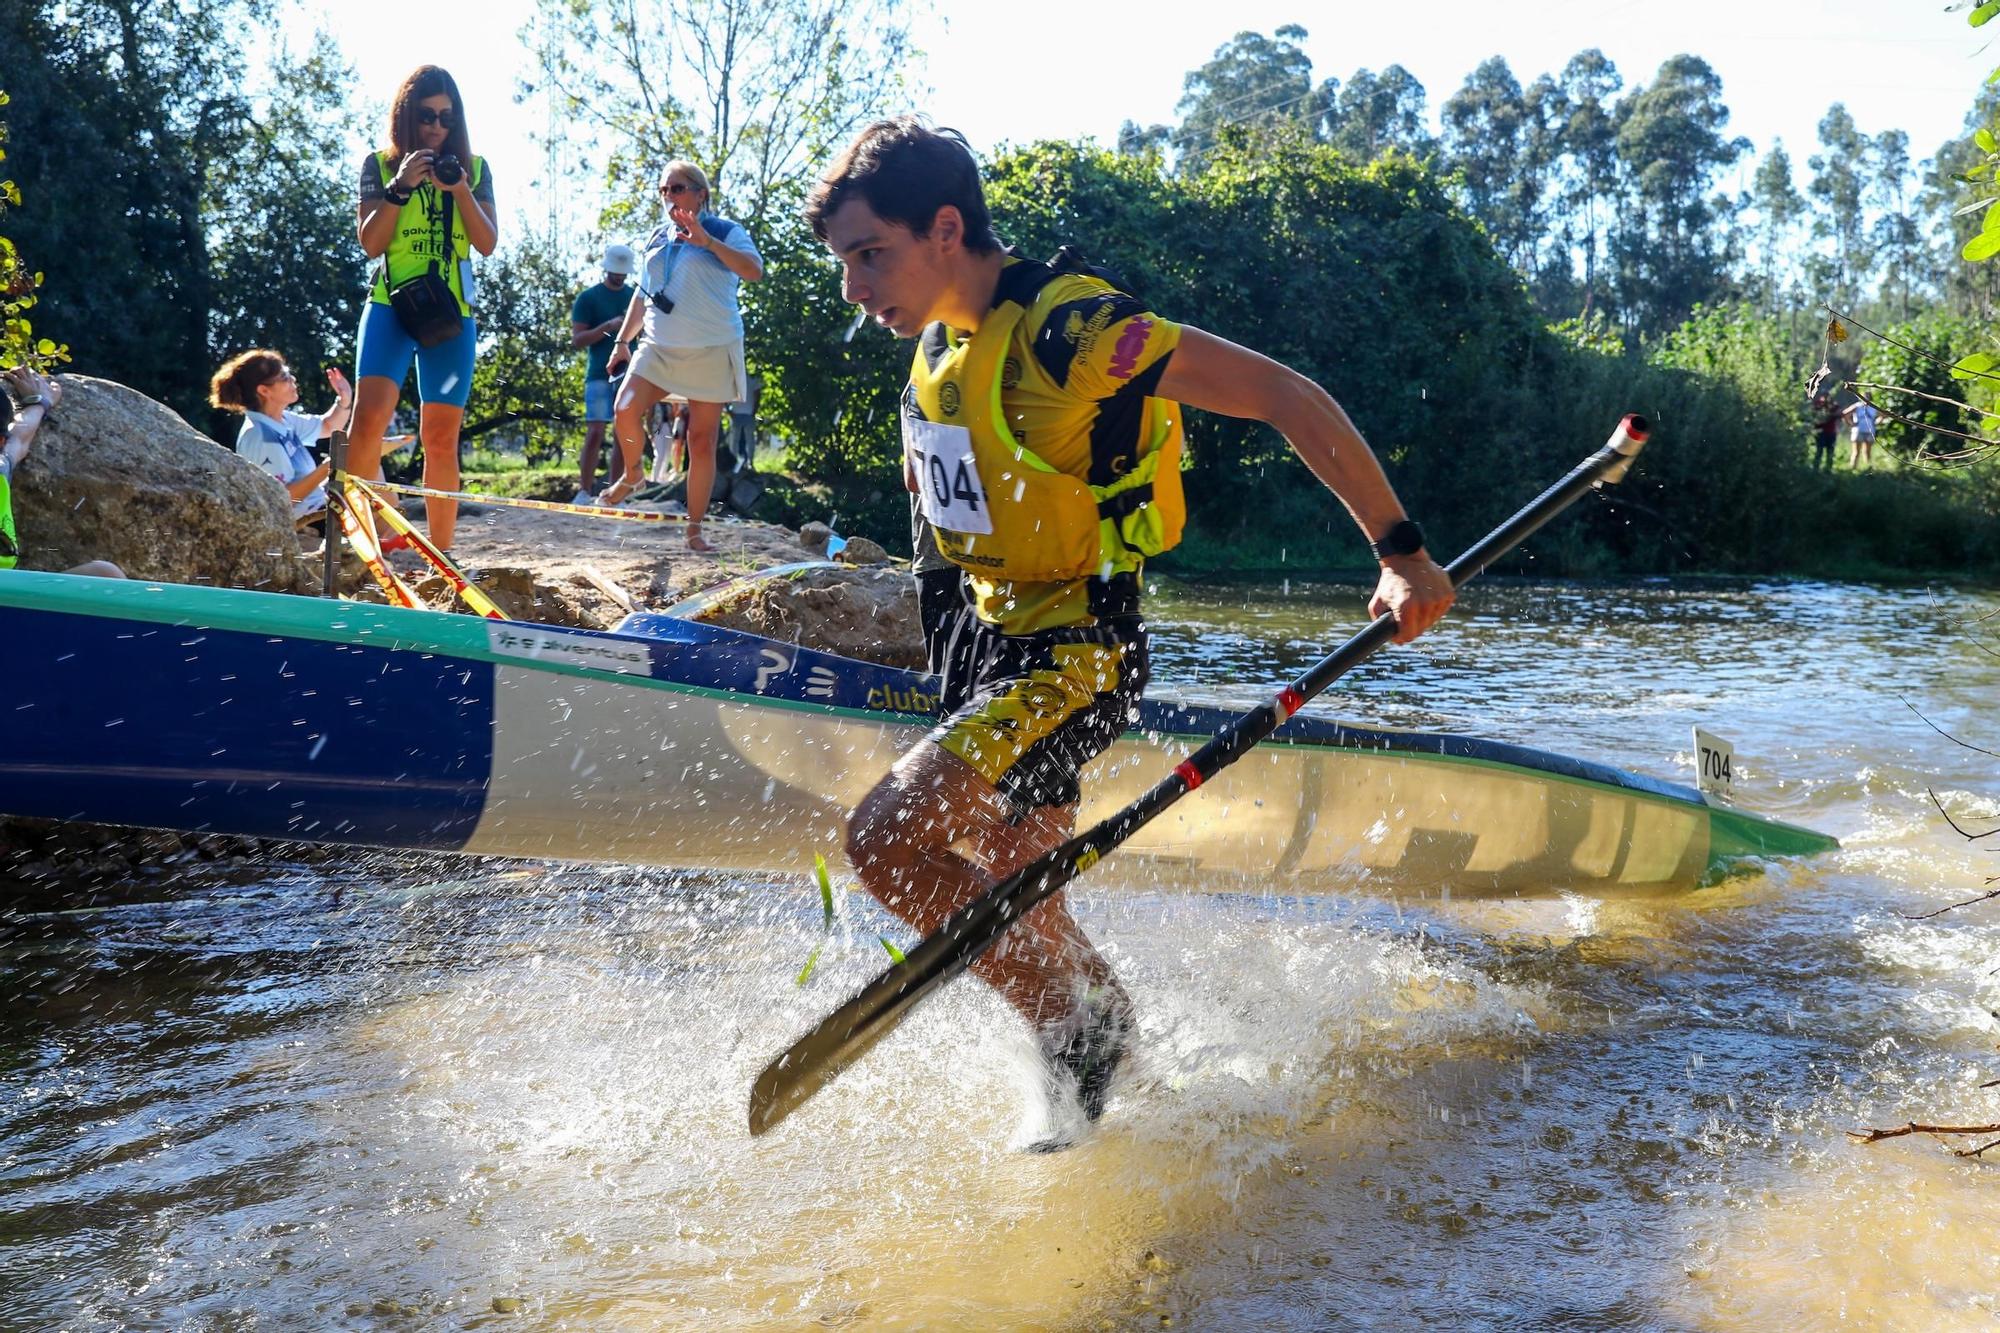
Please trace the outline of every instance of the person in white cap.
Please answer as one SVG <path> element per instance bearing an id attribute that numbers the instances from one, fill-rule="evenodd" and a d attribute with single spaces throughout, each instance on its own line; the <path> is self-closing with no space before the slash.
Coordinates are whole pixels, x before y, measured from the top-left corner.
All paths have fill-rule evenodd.
<path id="1" fill-rule="evenodd" d="M 572 304 L 572 347 L 588 350 L 588 359 L 584 391 L 585 440 L 580 459 L 580 484 L 575 503 L 591 503 L 598 488 L 596 474 L 607 428 L 613 417 L 614 394 L 607 367 L 615 339 L 630 303 L 631 289 L 626 282 L 637 270 L 636 254 L 630 246 L 616 243 L 607 245 L 602 259 L 603 280 L 579 293 Z"/>

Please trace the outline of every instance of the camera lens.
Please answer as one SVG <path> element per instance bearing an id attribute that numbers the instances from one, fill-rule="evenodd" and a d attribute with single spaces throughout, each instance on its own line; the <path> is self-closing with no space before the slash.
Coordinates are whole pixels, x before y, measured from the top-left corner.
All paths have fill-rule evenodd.
<path id="1" fill-rule="evenodd" d="M 438 183 L 447 186 L 458 184 L 463 175 L 463 168 L 457 156 L 450 154 L 443 154 L 432 161 L 432 174 Z"/>

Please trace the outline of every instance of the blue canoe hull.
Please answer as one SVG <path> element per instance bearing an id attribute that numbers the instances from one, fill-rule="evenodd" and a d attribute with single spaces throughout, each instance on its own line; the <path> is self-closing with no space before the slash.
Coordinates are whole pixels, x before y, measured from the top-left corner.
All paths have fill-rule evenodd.
<path id="1" fill-rule="evenodd" d="M 732 869 L 795 869 L 817 850 L 837 858 L 845 813 L 934 719 L 933 679 L 669 616 L 632 616 L 617 632 L 601 633 L 261 593 L 14 573 L 0 580 L 0 643 L 7 645 L 9 725 L 0 753 L 0 814 L 382 847 Z M 1708 804 L 1691 788 L 1576 759 L 1465 736 L 1372 730 L 1301 715 L 1274 739 L 1144 831 L 1113 861 L 1148 880 L 1220 888 L 1216 873 L 1295 885 L 1521 892 L 1688 886 L 1742 856 L 1803 855 L 1836 845 L 1813 831 Z M 1147 700 L 1136 728 L 1087 774 L 1085 821 L 1109 815 L 1229 719 L 1221 710 Z"/>

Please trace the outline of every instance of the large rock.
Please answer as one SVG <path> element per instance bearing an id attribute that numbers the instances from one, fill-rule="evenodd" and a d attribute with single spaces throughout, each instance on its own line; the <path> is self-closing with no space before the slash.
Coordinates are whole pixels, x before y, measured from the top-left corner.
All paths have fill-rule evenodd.
<path id="1" fill-rule="evenodd" d="M 196 431 L 174 411 L 126 386 L 89 377 L 64 375 L 62 402 L 38 434 L 13 483 L 22 568 L 59 571 L 92 559 L 109 559 L 134 578 L 282 591 L 310 591 L 318 578 L 300 556 L 285 489 L 256 466 Z"/>
<path id="2" fill-rule="evenodd" d="M 697 619 L 861 660 L 921 670 L 926 664 L 915 582 L 906 571 L 877 567 L 857 568 L 814 568 L 786 576 L 747 580 L 742 589 L 699 614 Z"/>

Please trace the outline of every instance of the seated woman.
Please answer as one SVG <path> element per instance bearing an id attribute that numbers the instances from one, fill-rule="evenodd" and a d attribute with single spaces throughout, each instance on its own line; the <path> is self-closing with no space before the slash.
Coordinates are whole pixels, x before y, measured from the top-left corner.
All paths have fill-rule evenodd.
<path id="1" fill-rule="evenodd" d="M 261 349 L 244 352 L 227 363 L 211 380 L 210 404 L 218 409 L 241 413 L 246 417 L 235 445 L 236 452 L 269 473 L 288 489 L 295 521 L 325 510 L 328 463 L 315 463 L 308 444 L 345 427 L 352 413 L 353 399 L 347 379 L 337 367 L 325 372 L 336 397 L 335 407 L 317 417 L 288 410 L 300 400 L 295 375 L 276 352 Z"/>
<path id="2" fill-rule="evenodd" d="M 0 432 L 0 570 L 16 569 L 20 555 L 12 505 L 12 478 L 27 454 L 34 437 L 62 396 L 62 385 L 24 365 L 0 373 Z M 65 570 L 67 574 L 115 578 L 127 577 L 117 564 L 104 560 L 90 560 Z"/>

